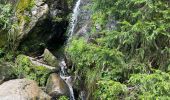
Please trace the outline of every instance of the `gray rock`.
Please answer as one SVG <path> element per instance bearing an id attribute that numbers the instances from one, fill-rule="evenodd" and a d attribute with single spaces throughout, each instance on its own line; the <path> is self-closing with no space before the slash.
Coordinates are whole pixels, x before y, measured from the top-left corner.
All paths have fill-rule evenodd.
<path id="1" fill-rule="evenodd" d="M 69 97 L 70 95 L 69 91 L 70 91 L 68 86 L 65 82 L 65 81 L 61 79 L 61 78 L 58 74 L 52 73 L 54 74 L 51 74 L 47 82 L 46 88 L 46 92 L 51 96 L 54 98 L 58 98 L 60 96 L 64 95 Z"/>
<path id="2" fill-rule="evenodd" d="M 0 99 L 3 100 L 38 100 L 36 99 L 41 100 L 50 100 L 51 97 L 44 92 L 40 89 L 35 81 L 24 79 L 18 79 L 14 80 L 11 80 L 6 82 L 1 85 L 0 86 Z"/>
<path id="3" fill-rule="evenodd" d="M 47 4 L 42 5 L 40 6 L 36 6 L 36 3 L 35 6 L 30 10 L 32 11 L 25 11 L 24 15 L 30 16 L 29 17 L 30 21 L 28 22 L 23 20 L 19 26 L 19 30 L 20 30 L 18 34 L 18 38 L 16 39 L 20 40 L 24 38 L 25 37 L 27 37 L 28 33 L 34 28 L 38 21 L 42 20 L 47 16 L 49 9 Z"/>

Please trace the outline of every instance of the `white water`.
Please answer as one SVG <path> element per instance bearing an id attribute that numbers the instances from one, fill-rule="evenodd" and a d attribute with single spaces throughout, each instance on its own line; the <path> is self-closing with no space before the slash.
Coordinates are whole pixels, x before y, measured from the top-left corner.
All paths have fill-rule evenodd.
<path id="1" fill-rule="evenodd" d="M 70 92 L 70 100 L 75 100 L 74 93 L 72 86 L 73 86 L 72 81 L 72 80 L 71 76 L 68 76 L 67 73 L 66 68 L 66 64 L 64 60 L 62 61 L 61 61 L 60 65 L 61 69 L 60 76 L 67 84 L 69 88 Z"/>
<path id="2" fill-rule="evenodd" d="M 59 76 L 63 79 L 63 81 L 64 79 L 67 84 L 69 88 L 70 92 L 70 100 L 75 100 L 74 93 L 72 86 L 73 84 L 72 85 L 72 80 L 71 76 Z"/>
<path id="3" fill-rule="evenodd" d="M 72 85 L 73 87 L 72 81 L 72 77 L 67 75 L 68 73 L 67 74 L 66 64 L 64 60 L 62 62 L 61 60 L 60 67 L 61 67 L 60 76 L 67 84 L 69 88 L 70 92 L 70 100 L 75 100 L 73 88 Z M 78 16 L 80 11 L 79 7 L 81 2 L 81 0 L 78 0 L 76 3 L 75 8 L 74 6 L 72 17 L 70 23 L 70 27 L 68 33 L 69 39 L 68 39 L 69 41 L 72 37 L 74 33 L 76 25 L 77 25 Z"/>
<path id="4" fill-rule="evenodd" d="M 81 0 L 78 0 L 76 3 L 75 7 L 74 8 L 71 20 L 70 24 L 69 35 L 69 39 L 72 38 L 73 33 L 74 35 L 75 26 L 77 25 L 77 21 L 80 10 L 79 7 L 81 3 Z"/>

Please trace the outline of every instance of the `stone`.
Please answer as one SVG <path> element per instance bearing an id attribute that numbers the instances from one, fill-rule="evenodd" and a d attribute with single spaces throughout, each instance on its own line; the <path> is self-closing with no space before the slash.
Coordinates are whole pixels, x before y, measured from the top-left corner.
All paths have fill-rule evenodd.
<path id="1" fill-rule="evenodd" d="M 0 86 L 0 99 L 3 100 L 50 100 L 51 98 L 51 97 L 41 90 L 38 86 L 36 82 L 31 80 L 25 79 L 14 79 L 16 80 L 11 80 L 6 82 L 1 85 Z"/>
<path id="2" fill-rule="evenodd" d="M 59 62 L 57 58 L 47 49 L 45 49 L 43 55 L 43 60 L 46 62 L 48 62 L 46 63 L 52 66 L 57 67 L 59 66 Z"/>
<path id="3" fill-rule="evenodd" d="M 70 91 L 68 86 L 64 80 L 57 74 L 55 73 L 53 73 L 49 76 L 46 87 L 46 92 L 51 96 L 54 98 L 58 98 L 59 96 L 63 96 L 64 95 L 69 97 L 70 95 Z"/>
<path id="4" fill-rule="evenodd" d="M 11 67 L 12 63 L 0 61 L 0 84 L 1 84 L 6 80 L 10 79 L 12 74 L 12 65 Z"/>

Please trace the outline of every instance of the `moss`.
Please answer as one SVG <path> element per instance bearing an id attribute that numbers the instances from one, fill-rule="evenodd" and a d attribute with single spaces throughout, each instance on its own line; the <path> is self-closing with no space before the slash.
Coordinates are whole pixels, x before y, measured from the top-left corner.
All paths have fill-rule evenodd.
<path id="1" fill-rule="evenodd" d="M 18 20 L 18 24 L 21 25 L 23 22 L 28 23 L 30 22 L 30 19 L 28 15 L 27 17 L 24 13 L 25 11 L 29 11 L 34 7 L 35 3 L 35 1 L 33 0 L 20 0 L 16 8 L 16 12 Z"/>
<path id="2" fill-rule="evenodd" d="M 61 96 L 61 98 L 60 96 L 58 100 L 69 100 L 69 98 L 65 96 Z"/>
<path id="3" fill-rule="evenodd" d="M 28 57 L 24 55 L 19 55 L 16 60 L 14 71 L 14 73 L 17 77 L 18 78 L 26 78 L 31 79 L 37 81 L 40 86 L 45 86 L 46 81 L 48 77 L 48 75 L 50 71 L 51 70 L 49 70 L 45 67 L 44 66 L 40 66 L 34 65 Z"/>
<path id="4" fill-rule="evenodd" d="M 20 0 L 20 1 L 17 6 L 17 12 L 24 12 L 25 10 L 29 10 L 27 11 L 31 10 L 31 8 L 35 5 L 35 1 L 33 0 Z"/>

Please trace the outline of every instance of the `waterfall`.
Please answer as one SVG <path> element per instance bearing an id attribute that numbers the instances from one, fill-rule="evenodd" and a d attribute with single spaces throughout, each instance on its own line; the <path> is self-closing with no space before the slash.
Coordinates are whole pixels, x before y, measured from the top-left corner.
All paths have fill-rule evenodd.
<path id="1" fill-rule="evenodd" d="M 72 81 L 72 77 L 68 75 L 67 70 L 66 64 L 64 60 L 62 60 L 59 65 L 60 65 L 60 70 L 61 68 L 60 73 L 60 77 L 65 81 L 69 88 L 70 92 L 70 100 L 75 100 L 73 88 L 72 85 L 73 87 Z M 81 1 L 82 0 L 78 0 L 76 3 L 75 8 L 74 6 L 72 17 L 69 25 L 70 25 L 68 32 L 69 39 L 68 39 L 69 41 L 72 37 L 74 33 L 76 25 L 77 25 L 77 22 L 80 9 L 79 8 Z"/>
<path id="2" fill-rule="evenodd" d="M 73 86 L 72 81 L 72 77 L 68 75 L 65 61 L 63 61 L 65 60 L 61 61 L 59 65 L 60 65 L 60 69 L 61 69 L 60 73 L 60 77 L 65 81 L 69 88 L 70 92 L 70 100 L 75 100 L 74 93 L 72 86 Z"/>
<path id="3" fill-rule="evenodd" d="M 69 34 L 69 38 L 72 38 L 73 33 L 74 35 L 75 26 L 77 25 L 77 21 L 80 9 L 79 10 L 80 3 L 81 5 L 81 0 L 78 0 L 76 3 L 75 7 L 74 7 L 72 16 L 70 24 L 70 28 L 68 32 L 69 32 L 68 36 Z"/>

